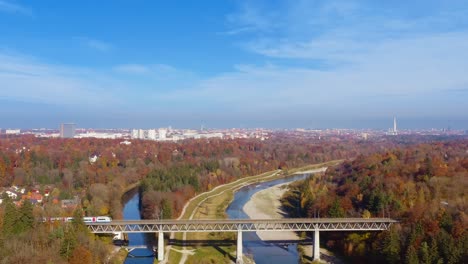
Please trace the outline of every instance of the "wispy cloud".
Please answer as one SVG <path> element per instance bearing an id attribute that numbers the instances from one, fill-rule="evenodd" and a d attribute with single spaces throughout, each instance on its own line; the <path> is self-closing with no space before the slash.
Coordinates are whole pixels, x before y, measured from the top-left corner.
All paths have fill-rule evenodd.
<path id="1" fill-rule="evenodd" d="M 169 90 L 180 90 L 189 89 L 198 81 L 198 77 L 191 72 L 177 69 L 169 65 L 161 64 L 122 64 L 109 69 L 100 69 L 51 64 L 40 59 L 20 54 L 5 53 L 0 51 L 0 81 L 1 85 L 0 98 L 16 101 L 35 103 L 41 103 L 76 108 L 77 111 L 89 111 L 89 109 L 113 109 L 117 108 L 124 109 L 138 106 L 144 111 L 151 108 L 155 103 L 166 104 L 161 96 Z"/>
<path id="2" fill-rule="evenodd" d="M 172 66 L 165 64 L 122 64 L 114 67 L 113 66 L 113 70 L 120 73 L 131 74 L 141 74 L 162 75 L 170 75 L 179 73 L 184 72 L 179 70 Z"/>
<path id="3" fill-rule="evenodd" d="M 257 30 L 257 34 L 251 34 L 242 40 L 241 46 L 252 52 L 274 58 L 337 60 L 346 61 L 348 56 L 357 56 L 372 48 L 388 41 L 448 32 L 457 31 L 461 28 L 468 28 L 468 18 L 462 14 L 467 11 L 467 5 L 463 3 L 448 5 L 438 4 L 432 9 L 417 11 L 421 13 L 411 16 L 407 16 L 407 11 L 396 4 L 389 3 L 384 6 L 361 1 L 343 1 L 339 0 L 331 1 L 313 1 L 302 0 L 288 2 L 280 6 L 273 6 L 250 3 L 246 5 L 240 5 L 239 10 L 227 16 L 227 22 L 234 28 L 227 32 L 243 33 L 242 28 L 253 28 Z M 279 14 L 273 11 L 279 8 L 283 11 Z"/>
<path id="4" fill-rule="evenodd" d="M 229 35 L 233 35 L 241 33 L 248 32 L 270 31 L 276 28 L 278 24 L 278 20 L 276 18 L 278 17 L 278 13 L 273 11 L 260 10 L 260 8 L 248 2 L 242 4 L 239 11 L 234 13 L 228 14 L 226 17 L 227 21 L 233 28 L 224 32 Z"/>
<path id="5" fill-rule="evenodd" d="M 308 112 L 329 115 L 357 116 L 364 118 L 385 116 L 390 113 L 410 116 L 443 115 L 467 117 L 468 106 L 462 99 L 454 100 L 443 96 L 440 91 L 449 91 L 455 87 L 463 87 L 468 81 L 468 77 L 464 71 L 468 65 L 468 31 L 392 40 L 380 43 L 373 47 L 362 51 L 356 57 L 349 57 L 353 63 L 325 70 L 269 64 L 265 65 L 238 65 L 235 71 L 225 73 L 199 82 L 194 90 L 176 91 L 165 94 L 167 102 L 181 100 L 207 102 L 220 108 L 228 106 L 231 110 L 236 109 L 245 113 L 255 113 L 264 117 L 287 113 L 306 118 Z"/>
<path id="6" fill-rule="evenodd" d="M 10 1 L 0 0 L 0 11 L 12 13 L 16 13 L 26 15 L 32 16 L 32 10 L 29 8 L 19 4 L 15 2 Z"/>
<path id="7" fill-rule="evenodd" d="M 138 64 L 123 64 L 114 67 L 113 70 L 120 73 L 131 74 L 145 74 L 150 72 L 150 70 L 147 66 Z"/>
<path id="8" fill-rule="evenodd" d="M 98 51 L 105 52 L 110 51 L 113 47 L 112 45 L 106 42 L 99 40 L 91 38 L 85 37 L 74 37 L 74 39 L 78 41 L 80 44 L 87 47 Z"/>
<path id="9" fill-rule="evenodd" d="M 0 97 L 27 102 L 40 103 L 68 106 L 77 106 L 85 104 L 90 104 L 96 107 L 105 104 L 111 103 L 119 104 L 118 100 L 111 94 L 107 94 L 108 88 L 110 83 L 103 78 L 93 73 L 89 70 L 59 65 L 48 64 L 33 58 L 16 54 L 0 54 L 0 83 L 2 83 L 2 89 L 0 89 Z"/>

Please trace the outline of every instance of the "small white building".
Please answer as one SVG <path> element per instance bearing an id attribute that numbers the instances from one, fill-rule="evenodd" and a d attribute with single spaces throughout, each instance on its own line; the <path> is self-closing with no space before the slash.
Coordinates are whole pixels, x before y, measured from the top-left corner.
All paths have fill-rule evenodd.
<path id="1" fill-rule="evenodd" d="M 119 143 L 122 145 L 131 145 L 131 142 L 126 140 Z"/>
<path id="2" fill-rule="evenodd" d="M 6 193 L 11 199 L 17 199 L 18 195 L 18 194 L 9 190 L 7 190 Z"/>
<path id="3" fill-rule="evenodd" d="M 96 155 L 92 155 L 94 156 L 89 157 L 89 161 L 90 163 L 94 163 L 98 160 L 98 156 Z"/>

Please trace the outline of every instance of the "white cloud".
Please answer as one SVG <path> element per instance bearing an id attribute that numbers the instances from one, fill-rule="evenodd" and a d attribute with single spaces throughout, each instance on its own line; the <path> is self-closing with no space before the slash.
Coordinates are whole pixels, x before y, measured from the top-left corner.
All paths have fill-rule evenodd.
<path id="1" fill-rule="evenodd" d="M 32 13 L 31 9 L 13 2 L 9 1 L 0 0 L 0 11 L 12 13 L 16 13 L 26 15 L 32 15 Z"/>
<path id="2" fill-rule="evenodd" d="M 127 74 L 145 74 L 150 72 L 150 70 L 147 66 L 138 64 L 124 64 L 116 66 L 113 69 L 114 71 Z"/>
<path id="3" fill-rule="evenodd" d="M 34 58 L 18 55 L 0 54 L 0 82 L 2 87 L 0 90 L 0 97 L 14 100 L 18 100 L 28 102 L 36 102 L 67 106 L 74 106 L 93 105 L 93 107 L 98 107 L 112 103 L 119 104 L 119 100 L 110 93 L 107 93 L 111 82 L 92 73 L 87 69 L 73 68 L 60 65 L 54 65 L 41 62 Z"/>
<path id="4" fill-rule="evenodd" d="M 227 23 L 235 28 L 228 31 L 237 34 L 247 32 L 242 28 L 255 29 L 257 34 L 251 34 L 242 40 L 241 46 L 252 52 L 273 58 L 304 59 L 314 59 L 327 60 L 331 63 L 344 62 L 348 63 L 348 57 L 362 54 L 372 48 L 388 41 L 428 35 L 445 33 L 468 28 L 468 19 L 465 15 L 468 7 L 466 3 L 438 4 L 434 8 L 426 10 L 422 8 L 419 15 L 408 16 L 406 8 L 390 3 L 383 6 L 357 1 L 340 0 L 328 1 L 318 1 L 299 0 L 299 1 L 282 2 L 281 6 L 255 4 L 251 2 L 247 5 L 241 5 L 238 11 L 227 16 Z M 281 13 L 274 12 L 281 9 Z"/>
<path id="5" fill-rule="evenodd" d="M 235 35 L 241 33 L 247 32 L 262 31 L 270 31 L 275 27 L 278 22 L 277 18 L 277 14 L 274 12 L 265 12 L 265 10 L 261 10 L 258 7 L 248 3 L 244 3 L 241 7 L 241 11 L 227 15 L 226 18 L 229 23 L 234 26 L 234 29 L 229 30 L 224 33 L 231 35 Z"/>
<path id="6" fill-rule="evenodd" d="M 109 51 L 113 48 L 112 45 L 103 41 L 86 37 L 74 37 L 75 40 L 79 41 L 80 44 L 88 47 L 89 48 L 103 52 L 105 52 Z"/>
<path id="7" fill-rule="evenodd" d="M 63 106 L 72 107 L 79 111 L 89 111 L 89 109 L 103 109 L 115 111 L 115 109 L 135 109 L 136 106 L 144 112 L 151 108 L 155 103 L 164 104 L 160 96 L 169 90 L 181 90 L 190 89 L 199 78 L 191 72 L 180 70 L 168 65 L 160 64 L 143 65 L 137 64 L 122 64 L 108 70 L 76 67 L 64 65 L 56 65 L 44 62 L 36 58 L 23 55 L 0 52 L 0 98 L 15 101 L 34 103 L 42 103 Z"/>
<path id="8" fill-rule="evenodd" d="M 113 68 L 114 71 L 127 74 L 149 74 L 157 76 L 157 75 L 162 76 L 172 75 L 175 74 L 179 74 L 183 72 L 177 69 L 172 66 L 164 64 L 122 64 L 114 67 Z"/>
<path id="9" fill-rule="evenodd" d="M 246 65 L 236 66 L 236 70 L 203 80 L 192 90 L 169 92 L 162 97 L 170 101 L 208 102 L 219 107 L 228 106 L 232 109 L 253 113 L 264 112 L 273 115 L 286 111 L 298 111 L 309 110 L 348 114 L 352 113 L 367 116 L 403 112 L 407 115 L 442 115 L 463 116 L 468 110 L 468 104 L 461 98 L 450 97 L 453 90 L 468 86 L 468 76 L 465 71 L 468 67 L 468 32 L 449 33 L 386 41 L 354 55 L 350 52 L 347 57 L 352 63 L 325 70 L 268 64 L 264 66 Z M 321 55 L 318 49 L 315 54 Z"/>

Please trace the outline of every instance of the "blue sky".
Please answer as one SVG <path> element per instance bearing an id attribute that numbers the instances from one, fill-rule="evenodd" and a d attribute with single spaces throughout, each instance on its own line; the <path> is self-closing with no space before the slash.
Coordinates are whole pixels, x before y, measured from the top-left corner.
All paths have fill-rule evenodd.
<path id="1" fill-rule="evenodd" d="M 57 127 L 60 122 L 76 122 L 79 127 L 198 127 L 203 123 L 205 127 L 336 128 L 386 128 L 391 126 L 393 116 L 397 116 L 401 128 L 435 128 L 447 127 L 468 129 L 468 3 L 464 1 L 317 1 L 311 0 L 279 1 L 52 1 L 0 0 L 0 128 Z"/>

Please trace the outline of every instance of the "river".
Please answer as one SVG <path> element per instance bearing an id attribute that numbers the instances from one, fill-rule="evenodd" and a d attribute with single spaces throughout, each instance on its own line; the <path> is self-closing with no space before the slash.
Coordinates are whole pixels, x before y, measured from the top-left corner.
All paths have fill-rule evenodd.
<path id="1" fill-rule="evenodd" d="M 285 248 L 264 242 L 257 236 L 255 232 L 244 232 L 243 237 L 243 250 L 245 254 L 253 258 L 256 264 L 274 264 L 295 263 L 299 263 L 299 254 L 297 250 L 297 244 L 292 244 Z M 290 177 L 247 186 L 242 188 L 234 194 L 234 199 L 228 207 L 226 211 L 227 214 L 230 219 L 249 219 L 248 215 L 243 210 L 244 205 L 251 199 L 251 196 L 260 191 L 279 184 L 291 182 L 307 178 L 310 174 L 301 174 Z"/>
<path id="2" fill-rule="evenodd" d="M 152 248 L 153 242 L 150 234 L 138 233 L 128 233 L 129 247 L 134 246 L 139 246 L 146 245 L 150 249 L 135 249 L 130 252 L 125 260 L 124 264 L 151 264 L 154 262 L 154 258 L 152 250 L 149 250 Z M 139 207 L 139 193 L 137 188 L 125 194 L 123 198 L 124 203 L 123 214 L 123 220 L 140 220 L 141 218 Z"/>
<path id="3" fill-rule="evenodd" d="M 244 249 L 244 254 L 251 255 L 257 264 L 274 264 L 295 263 L 299 263 L 299 255 L 297 251 L 297 244 L 293 244 L 285 248 L 277 246 L 264 242 L 257 236 L 255 232 L 245 232 L 243 241 Z M 249 218 L 242 209 L 246 203 L 250 200 L 251 196 L 257 192 L 278 184 L 286 183 L 304 179 L 311 174 L 300 174 L 291 177 L 250 185 L 242 188 L 235 193 L 233 200 L 226 210 L 227 215 L 231 219 L 245 219 Z M 149 249 L 134 249 L 128 256 L 124 263 L 127 264 L 151 264 L 155 260 L 151 250 L 154 240 L 149 234 L 137 233 L 128 233 L 129 247 L 136 246 L 147 245 Z M 124 220 L 137 220 L 142 219 L 139 210 L 139 193 L 136 189 L 124 195 L 123 202 L 124 200 L 123 217 Z"/>

